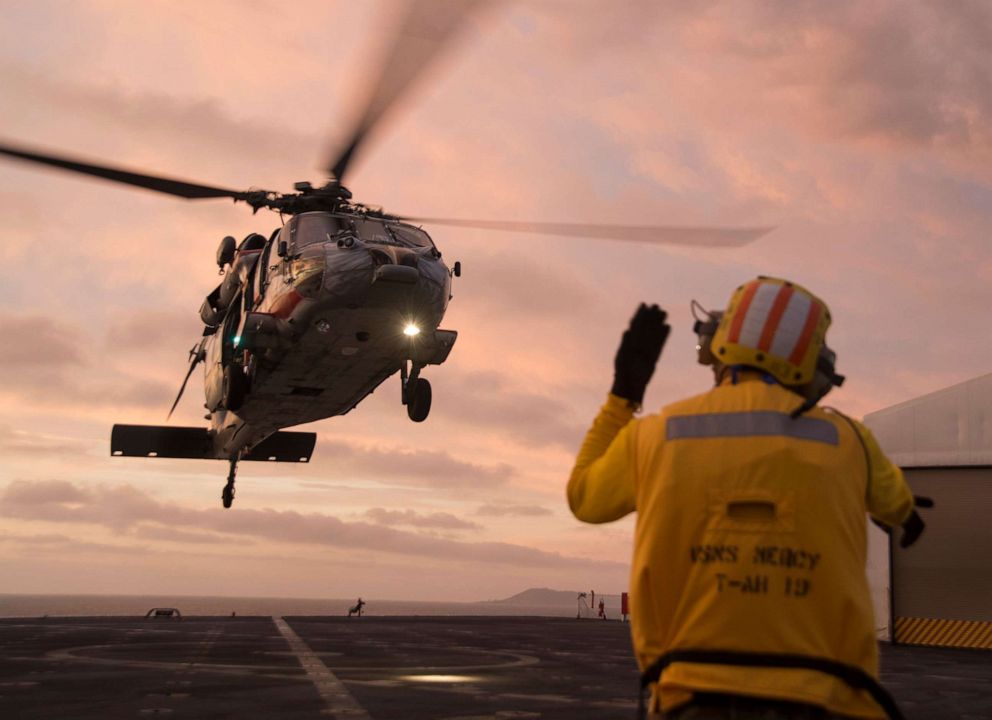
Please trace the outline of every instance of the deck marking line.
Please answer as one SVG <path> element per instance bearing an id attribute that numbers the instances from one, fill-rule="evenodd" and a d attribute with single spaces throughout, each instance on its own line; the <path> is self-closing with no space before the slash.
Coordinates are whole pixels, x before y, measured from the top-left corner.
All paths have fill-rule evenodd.
<path id="1" fill-rule="evenodd" d="M 353 718 L 357 720 L 372 720 L 367 711 L 357 702 L 344 685 L 327 667 L 311 649 L 281 617 L 272 617 L 274 623 L 289 645 L 291 649 L 332 715 Z"/>

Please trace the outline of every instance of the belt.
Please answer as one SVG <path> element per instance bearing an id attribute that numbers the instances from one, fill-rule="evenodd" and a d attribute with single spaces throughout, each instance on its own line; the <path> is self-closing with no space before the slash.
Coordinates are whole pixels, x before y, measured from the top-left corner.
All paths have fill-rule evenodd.
<path id="1" fill-rule="evenodd" d="M 746 714 L 750 711 L 760 713 L 762 717 L 772 717 L 791 720 L 826 720 L 830 715 L 821 707 L 804 703 L 765 698 L 719 693 L 697 692 L 689 702 L 667 713 L 666 717 L 677 720 L 683 711 L 691 706 L 726 709 L 732 709 Z"/>
<path id="2" fill-rule="evenodd" d="M 817 671 L 836 677 L 855 689 L 866 691 L 885 712 L 891 720 L 905 720 L 894 700 L 876 680 L 860 668 L 847 665 L 831 659 L 788 654 L 716 650 L 679 649 L 671 651 L 659 658 L 642 673 L 638 707 L 638 718 L 645 718 L 644 692 L 650 685 L 659 681 L 662 673 L 670 664 L 679 662 L 734 665 L 746 667 L 781 668 L 799 668 Z"/>

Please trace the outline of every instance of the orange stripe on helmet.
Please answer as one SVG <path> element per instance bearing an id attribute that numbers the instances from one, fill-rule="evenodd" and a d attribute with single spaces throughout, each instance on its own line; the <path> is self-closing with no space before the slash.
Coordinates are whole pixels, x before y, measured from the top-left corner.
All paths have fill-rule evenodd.
<path id="1" fill-rule="evenodd" d="M 795 365 L 800 365 L 809 347 L 811 339 L 816 328 L 822 311 L 822 306 L 818 301 L 812 301 L 803 329 L 792 353 L 789 358 L 789 362 Z"/>
<path id="2" fill-rule="evenodd" d="M 794 287 L 787 285 L 783 285 L 776 296 L 763 329 L 758 345 L 758 349 L 767 352 L 771 346 L 782 317 L 794 292 Z"/>
<path id="3" fill-rule="evenodd" d="M 747 312 L 756 293 L 760 285 L 760 281 L 752 281 L 746 288 L 743 296 L 733 318 L 727 337 L 728 342 L 737 343 L 739 340 L 740 334 Z"/>

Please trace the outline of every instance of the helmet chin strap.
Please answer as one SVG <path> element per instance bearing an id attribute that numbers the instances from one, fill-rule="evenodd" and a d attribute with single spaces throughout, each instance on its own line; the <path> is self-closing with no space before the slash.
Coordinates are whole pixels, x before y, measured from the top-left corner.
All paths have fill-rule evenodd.
<path id="1" fill-rule="evenodd" d="M 826 393 L 826 391 L 818 396 L 812 395 L 806 398 L 803 403 L 794 410 L 790 415 L 790 419 L 797 419 L 813 408 Z"/>

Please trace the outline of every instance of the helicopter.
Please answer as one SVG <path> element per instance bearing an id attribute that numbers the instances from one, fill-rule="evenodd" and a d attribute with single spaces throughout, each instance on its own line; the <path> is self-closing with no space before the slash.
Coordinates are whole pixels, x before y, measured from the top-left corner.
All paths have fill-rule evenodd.
<path id="1" fill-rule="evenodd" d="M 347 413 L 389 378 L 399 373 L 401 402 L 412 422 L 424 422 L 432 409 L 432 388 L 422 371 L 447 360 L 457 340 L 457 332 L 440 326 L 452 295 L 452 280 L 461 276 L 461 263 L 447 265 L 424 224 L 593 238 L 716 246 L 737 246 L 752 241 L 772 229 L 611 225 L 427 218 L 391 214 L 356 201 L 343 183 L 352 160 L 375 126 L 455 35 L 469 7 L 453 4 L 444 12 L 426 12 L 423 4 L 412 3 L 350 138 L 324 167 L 329 178 L 323 185 L 297 182 L 292 193 L 258 190 L 240 191 L 144 173 L 0 141 L 0 155 L 192 200 L 226 199 L 278 213 L 283 223 L 267 235 L 251 233 L 239 241 L 230 235 L 222 238 L 215 257 L 223 279 L 204 299 L 198 314 L 204 330 L 189 354 L 189 367 L 168 416 L 175 410 L 196 367 L 204 366 L 204 403 L 208 428 L 114 424 L 111 435 L 111 456 L 227 460 L 230 468 L 221 496 L 224 509 L 233 505 L 237 467 L 240 461 L 310 462 L 317 434 L 283 429 Z"/>

